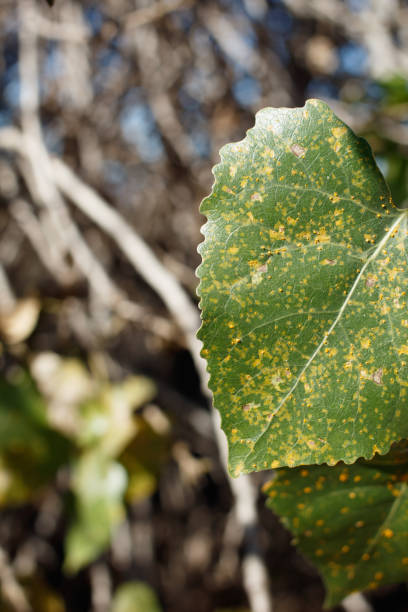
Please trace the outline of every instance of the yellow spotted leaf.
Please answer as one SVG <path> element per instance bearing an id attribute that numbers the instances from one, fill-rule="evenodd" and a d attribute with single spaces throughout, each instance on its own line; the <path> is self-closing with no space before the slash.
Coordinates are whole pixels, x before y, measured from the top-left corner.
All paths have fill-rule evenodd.
<path id="1" fill-rule="evenodd" d="M 324 102 L 310 99 L 302 109 L 263 109 L 244 140 L 221 149 L 221 163 L 214 168 L 215 182 L 211 195 L 203 201 L 201 211 L 208 219 L 202 230 L 206 240 L 199 246 L 203 264 L 199 267 L 202 326 L 199 333 L 210 376 L 210 385 L 229 443 L 231 473 L 324 462 L 333 465 L 340 460 L 351 463 L 362 457 L 369 459 L 377 452 L 386 453 L 392 443 L 408 436 L 408 329 L 407 212 L 396 208 L 368 145 L 341 122 Z"/>
<path id="2" fill-rule="evenodd" d="M 269 499 L 267 503 L 281 518 L 286 527 L 294 534 L 297 547 L 319 568 L 327 588 L 326 607 L 334 606 L 351 592 L 376 588 L 388 583 L 406 581 L 408 577 L 408 488 L 407 483 L 408 461 L 408 448 L 406 442 L 384 456 L 376 456 L 370 461 L 360 460 L 352 466 L 340 463 L 334 467 L 323 466 L 300 467 L 293 469 L 278 469 L 276 479 L 263 487 Z"/>

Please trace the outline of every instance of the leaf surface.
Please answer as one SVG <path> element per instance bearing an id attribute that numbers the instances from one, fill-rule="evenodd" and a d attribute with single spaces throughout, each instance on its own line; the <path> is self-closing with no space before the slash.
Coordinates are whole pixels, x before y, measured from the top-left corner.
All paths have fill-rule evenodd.
<path id="1" fill-rule="evenodd" d="M 360 460 L 351 466 L 340 463 L 334 467 L 318 466 L 278 470 L 276 479 L 264 487 L 265 493 L 269 496 L 268 505 L 282 517 L 282 521 L 296 537 L 295 544 L 317 566 L 323 577 L 328 591 L 326 606 L 334 606 L 351 592 L 374 588 L 387 583 L 406 581 L 408 576 L 408 489 L 407 484 L 408 448 L 405 444 L 382 458 L 377 456 L 370 461 Z"/>
<path id="2" fill-rule="evenodd" d="M 75 496 L 75 513 L 66 538 L 66 548 L 65 569 L 69 572 L 76 572 L 101 554 L 108 546 L 115 529 L 123 519 L 125 515 L 123 499 L 127 484 L 127 474 L 122 465 L 97 450 L 91 450 L 82 454 L 74 466 L 72 489 Z"/>
<path id="3" fill-rule="evenodd" d="M 208 220 L 203 229 L 205 240 L 199 247 L 203 262 L 199 268 L 202 321 L 199 337 L 204 343 L 202 354 L 207 360 L 215 406 L 220 410 L 224 429 L 229 441 L 231 473 L 323 462 L 333 465 L 340 460 L 351 463 L 360 457 L 371 458 L 375 452 L 386 453 L 393 442 L 408 436 L 407 400 L 408 380 L 408 333 L 406 241 L 407 237 L 407 213 L 394 207 L 387 186 L 374 161 L 369 146 L 338 119 L 324 102 L 312 99 L 301 109 L 265 109 L 258 114 L 255 126 L 242 142 L 225 146 L 221 151 L 221 163 L 214 169 L 215 183 L 211 195 L 203 201 L 201 210 Z"/>
<path id="4" fill-rule="evenodd" d="M 46 409 L 44 402 L 30 378 L 25 373 L 21 373 L 11 382 L 0 377 L 0 505 L 18 504 L 34 500 L 41 496 L 43 489 L 51 483 L 60 467 L 69 461 L 73 453 L 73 446 L 67 438 L 51 428 L 47 422 Z"/>
<path id="5" fill-rule="evenodd" d="M 116 590 L 112 605 L 112 612 L 161 612 L 161 608 L 157 596 L 150 586 L 140 581 L 132 581 L 123 584 Z"/>

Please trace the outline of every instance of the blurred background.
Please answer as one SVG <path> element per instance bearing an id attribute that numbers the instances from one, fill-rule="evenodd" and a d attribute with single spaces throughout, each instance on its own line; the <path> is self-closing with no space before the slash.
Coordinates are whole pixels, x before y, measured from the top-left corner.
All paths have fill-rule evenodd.
<path id="1" fill-rule="evenodd" d="M 259 490 L 268 473 L 230 483 L 221 460 L 223 441 L 216 437 L 194 333 L 198 323 L 195 269 L 199 262 L 196 245 L 201 241 L 199 203 L 212 187 L 211 167 L 217 162 L 220 145 L 242 138 L 254 121 L 254 112 L 265 106 L 301 106 L 308 97 L 320 97 L 359 134 L 367 137 L 398 204 L 405 207 L 408 195 L 408 1 L 387 0 L 0 0 L 0 610 L 23 612 L 133 612 L 270 612 L 321 611 L 325 591 L 315 570 L 290 546 L 290 536 L 265 506 Z M 403 584 L 369 595 L 374 610 L 408 610 L 407 588 Z M 242 500 L 251 503 L 249 520 L 242 508 Z M 252 580 L 249 560 L 259 562 Z M 255 583 L 260 604 L 247 582 Z"/>

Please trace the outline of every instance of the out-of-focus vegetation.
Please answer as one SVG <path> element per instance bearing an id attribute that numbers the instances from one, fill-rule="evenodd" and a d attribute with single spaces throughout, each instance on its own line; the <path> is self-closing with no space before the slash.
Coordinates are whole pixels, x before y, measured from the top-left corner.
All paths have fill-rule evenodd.
<path id="1" fill-rule="evenodd" d="M 405 207 L 408 196 L 408 3 L 401 0 L 155 0 L 55 0 L 52 9 L 45 0 L 3 0 L 0 4 L 0 325 L 2 340 L 0 358 L 0 609 L 21 611 L 84 611 L 153 610 L 206 612 L 247 609 L 248 604 L 240 566 L 243 538 L 233 513 L 231 493 L 216 450 L 209 413 L 188 348 L 188 342 L 147 280 L 143 280 L 122 248 L 121 236 L 112 237 L 92 216 L 90 196 L 82 209 L 77 182 L 69 189 L 56 180 L 54 157 L 61 159 L 83 183 L 101 196 L 135 230 L 194 302 L 201 220 L 197 206 L 212 184 L 211 168 L 223 143 L 242 138 L 260 107 L 302 105 L 307 97 L 322 97 L 360 134 L 368 138 L 398 203 Z M 288 537 L 270 512 L 260 507 L 259 539 L 265 554 L 276 609 L 288 612 L 321 610 L 323 593 L 319 578 L 289 546 Z M 399 589 L 400 601 L 407 605 L 405 586 Z M 376 603 L 391 597 L 389 593 L 377 596 Z"/>

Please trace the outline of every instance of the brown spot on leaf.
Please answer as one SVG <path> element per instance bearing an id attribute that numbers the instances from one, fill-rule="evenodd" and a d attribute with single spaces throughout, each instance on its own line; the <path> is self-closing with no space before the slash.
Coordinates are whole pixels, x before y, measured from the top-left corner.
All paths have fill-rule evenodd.
<path id="1" fill-rule="evenodd" d="M 372 379 L 375 384 L 380 385 L 382 384 L 383 368 L 380 368 L 373 374 Z"/>
<path id="2" fill-rule="evenodd" d="M 291 150 L 293 154 L 297 157 L 302 157 L 306 153 L 306 149 L 300 145 L 296 143 L 291 146 Z"/>

